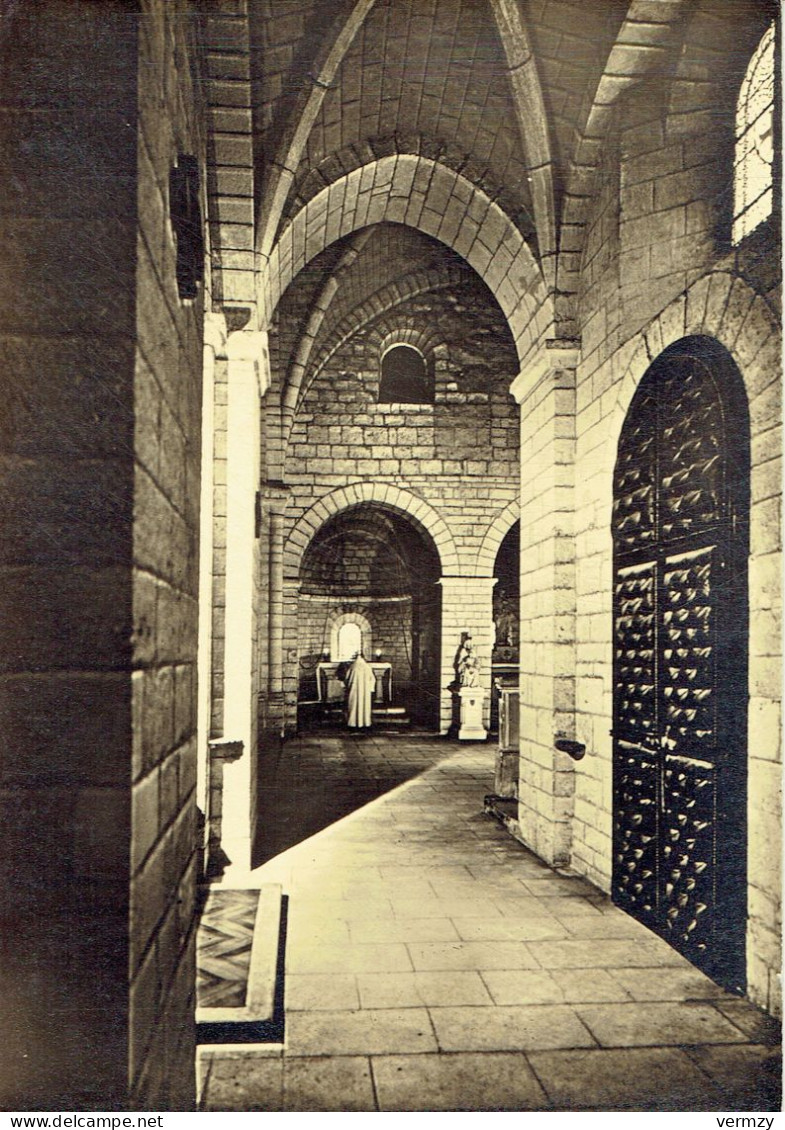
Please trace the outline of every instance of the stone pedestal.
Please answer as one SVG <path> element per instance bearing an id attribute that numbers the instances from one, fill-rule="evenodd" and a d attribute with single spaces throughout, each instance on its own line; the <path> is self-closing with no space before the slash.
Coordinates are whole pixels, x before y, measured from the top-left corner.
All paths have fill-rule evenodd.
<path id="1" fill-rule="evenodd" d="M 486 740 L 487 732 L 483 722 L 483 711 L 486 689 L 479 687 L 462 687 L 458 693 L 460 700 L 460 727 L 458 735 L 459 740 Z"/>

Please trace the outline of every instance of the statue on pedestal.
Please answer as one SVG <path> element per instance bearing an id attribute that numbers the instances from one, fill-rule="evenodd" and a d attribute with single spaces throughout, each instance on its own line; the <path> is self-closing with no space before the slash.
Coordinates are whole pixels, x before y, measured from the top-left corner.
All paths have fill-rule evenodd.
<path id="1" fill-rule="evenodd" d="M 459 650 L 457 664 L 458 680 L 461 687 L 476 687 L 479 683 L 480 666 L 479 657 L 473 647 L 471 636 L 466 635 Z"/>
<path id="2" fill-rule="evenodd" d="M 472 642 L 471 633 L 467 632 L 462 633 L 461 642 L 456 656 L 455 665 L 457 680 L 457 697 L 460 702 L 460 728 L 458 732 L 458 740 L 485 740 L 487 734 L 483 722 L 483 706 L 486 692 L 480 685 L 480 660 Z"/>

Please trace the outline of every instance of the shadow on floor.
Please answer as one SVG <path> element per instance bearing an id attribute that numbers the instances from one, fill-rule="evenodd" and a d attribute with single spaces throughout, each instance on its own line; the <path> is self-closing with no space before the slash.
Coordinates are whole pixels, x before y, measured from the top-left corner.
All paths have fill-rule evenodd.
<path id="1" fill-rule="evenodd" d="M 279 749 L 261 754 L 259 769 L 260 786 L 258 835 L 254 850 L 253 866 L 257 867 L 404 783 L 455 752 L 455 747 L 438 735 L 410 731 L 391 741 L 388 734 L 379 742 L 374 732 L 332 731 L 328 733 L 313 732 L 280 744 Z"/>

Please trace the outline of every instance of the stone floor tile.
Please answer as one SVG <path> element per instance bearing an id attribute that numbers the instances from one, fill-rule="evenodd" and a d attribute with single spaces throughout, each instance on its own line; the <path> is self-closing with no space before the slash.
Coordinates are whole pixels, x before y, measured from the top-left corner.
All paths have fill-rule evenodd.
<path id="1" fill-rule="evenodd" d="M 543 912 L 554 916 L 560 919 L 580 917 L 595 917 L 602 914 L 601 909 L 594 903 L 588 899 L 579 896 L 549 897 L 538 899 Z"/>
<path id="2" fill-rule="evenodd" d="M 600 969 L 582 970 L 560 970 L 549 971 L 539 970 L 503 970 L 482 972 L 482 976 L 496 1003 L 500 1005 L 560 1003 L 570 1004 L 598 1002 L 615 1002 L 628 1001 L 629 997 L 624 988 L 605 971 Z"/>
<path id="3" fill-rule="evenodd" d="M 717 1010 L 708 1004 L 688 1003 L 632 1002 L 591 1006 L 575 1006 L 578 1014 L 601 1045 L 607 1047 L 621 1047 L 715 1043 L 737 1043 L 745 1041 L 744 1035 Z"/>
<path id="4" fill-rule="evenodd" d="M 738 1028 L 754 1043 L 780 1045 L 782 1038 L 782 1029 L 780 1021 L 767 1014 L 750 1002 L 742 999 L 733 998 L 726 995 L 714 1005 Z"/>
<path id="5" fill-rule="evenodd" d="M 547 971 L 538 970 L 487 970 L 482 973 L 482 978 L 494 1001 L 498 1005 L 561 1004 L 565 1002 L 562 991 Z"/>
<path id="6" fill-rule="evenodd" d="M 353 974 L 288 974 L 285 981 L 285 1010 L 290 1011 L 299 1011 L 355 1009 L 360 1007 L 356 979 Z"/>
<path id="7" fill-rule="evenodd" d="M 295 1013 L 288 1017 L 286 1026 L 287 1054 L 297 1056 L 390 1054 L 397 1053 L 411 1054 L 438 1050 L 428 1012 L 423 1008 L 388 1009 L 311 1013 Z"/>
<path id="8" fill-rule="evenodd" d="M 402 919 L 408 918 L 439 917 L 451 918 L 455 916 L 484 918 L 501 916 L 501 912 L 496 903 L 483 898 L 446 900 L 433 897 L 429 900 L 417 899 L 391 899 L 395 916 Z"/>
<path id="9" fill-rule="evenodd" d="M 683 965 L 683 959 L 663 942 L 645 943 L 637 940 L 613 939 L 606 940 L 596 939 L 533 942 L 529 943 L 531 953 L 544 968 L 600 968 L 649 967 L 659 964 L 667 965 L 674 964 Z"/>
<path id="10" fill-rule="evenodd" d="M 410 970 L 412 967 L 406 947 L 403 943 L 369 943 L 365 944 L 349 944 L 342 946 L 313 945 L 287 946 L 286 968 L 287 972 L 304 974 L 309 973 L 393 972 Z"/>
<path id="11" fill-rule="evenodd" d="M 367 922 L 358 919 L 352 920 L 349 927 L 352 942 L 384 942 L 447 941 L 458 940 L 459 934 L 454 924 L 448 918 L 408 918 L 394 921 L 371 920 Z"/>
<path id="12" fill-rule="evenodd" d="M 243 1058 L 239 1059 L 215 1059 L 211 1064 L 205 1087 L 206 1098 L 204 1108 L 210 1111 L 283 1111 L 283 1071 L 281 1058 L 267 1058 L 253 1059 Z"/>
<path id="13" fill-rule="evenodd" d="M 650 941 L 656 938 L 651 931 L 634 919 L 615 908 L 597 915 L 577 918 L 562 919 L 570 934 L 573 938 L 618 940 L 635 939 Z"/>
<path id="14" fill-rule="evenodd" d="M 288 933 L 314 933 L 321 929 L 330 929 L 336 922 L 342 925 L 336 929 L 345 929 L 345 923 L 350 916 L 356 913 L 355 909 L 343 899 L 321 899 L 315 896 L 297 894 L 289 896 L 287 912 Z M 392 918 L 391 905 L 387 902 L 383 905 L 379 903 L 372 903 L 369 919 L 377 916 Z"/>
<path id="15" fill-rule="evenodd" d="M 441 971 L 437 973 L 389 974 L 359 974 L 357 980 L 362 1008 L 394 1008 L 430 1005 L 489 1005 L 493 1003 L 478 973 L 469 971 L 449 972 Z"/>
<path id="16" fill-rule="evenodd" d="M 410 943 L 408 948 L 415 970 L 468 970 L 537 968 L 537 963 L 524 943 L 513 941 L 478 941 L 472 942 L 438 943 Z"/>
<path id="17" fill-rule="evenodd" d="M 523 879 L 523 883 L 528 892 L 538 898 L 557 897 L 595 897 L 600 894 L 599 890 L 585 880 L 578 877 L 557 877 L 552 874 L 541 878 L 531 877 L 527 879 Z"/>
<path id="18" fill-rule="evenodd" d="M 545 901 L 529 895 L 521 894 L 521 896 L 513 895 L 498 900 L 498 905 L 502 915 L 506 917 L 525 918 L 534 918 L 546 916 L 552 916 L 550 910 L 544 905 Z"/>
<path id="19" fill-rule="evenodd" d="M 638 969 L 614 969 L 613 977 L 625 988 L 632 999 L 639 1001 L 676 1001 L 702 999 L 720 999 L 728 997 L 725 991 L 696 969 L 679 969 L 642 968 Z"/>
<path id="20" fill-rule="evenodd" d="M 342 1056 L 338 1057 L 319 1057 L 285 1058 L 284 1063 L 283 1090 L 283 1108 L 287 1111 L 318 1112 L 372 1112 L 377 1109 L 369 1060 L 364 1056 Z"/>
<path id="21" fill-rule="evenodd" d="M 359 974 L 357 979 L 360 998 L 360 1007 L 364 1009 L 394 1009 L 412 1007 L 421 1007 L 425 1004 L 419 993 L 415 973 L 370 974 Z"/>
<path id="22" fill-rule="evenodd" d="M 302 915 L 296 921 L 287 920 L 287 940 L 291 946 L 300 946 L 325 945 L 332 946 L 348 944 L 351 939 L 348 922 L 340 918 L 332 918 L 321 921 L 315 918 L 305 921 Z"/>
<path id="23" fill-rule="evenodd" d="M 565 1003 L 573 1004 L 584 1003 L 617 1002 L 629 1001 L 630 996 L 625 987 L 619 981 L 616 970 L 608 971 L 597 968 L 590 969 L 557 969 L 549 971 L 551 976 L 562 992 Z"/>
<path id="24" fill-rule="evenodd" d="M 524 1056 L 519 1053 L 453 1053 L 433 1055 L 373 1057 L 372 1064 L 380 1111 L 450 1111 L 514 1111 L 541 1110 L 547 1108 L 547 1099 Z"/>
<path id="25" fill-rule="evenodd" d="M 564 925 L 555 918 L 542 916 L 535 918 L 517 918 L 507 917 L 487 919 L 458 917 L 453 920 L 453 924 L 460 938 L 467 941 L 530 941 L 548 939 L 565 939 L 569 934 Z"/>
<path id="26" fill-rule="evenodd" d="M 595 1040 L 571 1008 L 561 1005 L 533 1005 L 486 1008 L 451 1007 L 430 1009 L 440 1048 L 444 1051 L 514 1050 L 523 1051 L 562 1048 L 574 1048 L 595 1046 Z"/>
<path id="27" fill-rule="evenodd" d="M 682 1050 L 674 1048 L 640 1048 L 634 1049 L 553 1051 L 531 1053 L 529 1060 L 555 1109 L 560 1111 L 571 1110 L 693 1111 L 721 1109 L 717 1088 L 690 1060 Z"/>
<path id="28" fill-rule="evenodd" d="M 343 888 L 342 897 L 344 901 L 355 902 L 367 900 L 375 903 L 386 902 L 392 899 L 434 899 L 434 892 L 430 883 L 424 879 L 412 881 L 407 879 L 395 881 L 380 878 L 376 883 L 358 885 L 354 887 L 348 886 Z"/>
<path id="29" fill-rule="evenodd" d="M 699 1067 L 715 1081 L 722 1095 L 724 1109 L 744 1111 L 780 1111 L 782 1107 L 782 1056 L 779 1048 L 762 1045 L 713 1045 L 686 1049 L 689 1056 Z"/>

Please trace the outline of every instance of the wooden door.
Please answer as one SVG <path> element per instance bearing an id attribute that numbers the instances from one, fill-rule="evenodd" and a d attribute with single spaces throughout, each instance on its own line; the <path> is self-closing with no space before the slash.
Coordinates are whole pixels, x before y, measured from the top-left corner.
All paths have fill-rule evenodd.
<path id="1" fill-rule="evenodd" d="M 613 891 L 615 902 L 659 933 L 704 971 L 729 988 L 743 990 L 745 982 L 746 874 L 746 794 L 748 430 L 738 375 L 725 351 L 703 339 L 690 339 L 662 355 L 647 372 L 633 401 L 620 440 L 614 484 L 614 832 Z"/>

